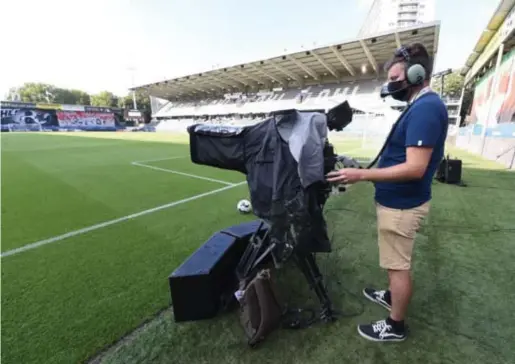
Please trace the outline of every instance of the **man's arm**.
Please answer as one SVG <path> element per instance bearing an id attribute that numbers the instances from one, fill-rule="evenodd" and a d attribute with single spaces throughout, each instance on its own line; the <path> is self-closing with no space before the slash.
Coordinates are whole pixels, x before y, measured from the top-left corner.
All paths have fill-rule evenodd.
<path id="1" fill-rule="evenodd" d="M 352 183 L 360 181 L 383 182 L 399 182 L 422 179 L 427 169 L 434 148 L 438 143 L 444 132 L 444 126 L 448 121 L 441 104 L 428 103 L 424 103 L 413 106 L 412 113 L 406 129 L 406 138 L 405 142 L 406 152 L 406 162 L 391 167 L 371 169 L 343 169 L 329 173 L 327 176 L 327 182 L 348 183 Z"/>
<path id="2" fill-rule="evenodd" d="M 441 136 L 444 131 L 445 115 L 442 115 L 441 109 L 438 104 L 430 103 L 427 102 L 413 106 L 409 121 L 407 125 L 405 145 L 406 149 L 406 162 L 395 166 L 368 170 L 363 171 L 363 179 L 372 182 L 398 182 L 421 179 L 424 175 L 427 169 L 434 147 L 438 142 Z"/>

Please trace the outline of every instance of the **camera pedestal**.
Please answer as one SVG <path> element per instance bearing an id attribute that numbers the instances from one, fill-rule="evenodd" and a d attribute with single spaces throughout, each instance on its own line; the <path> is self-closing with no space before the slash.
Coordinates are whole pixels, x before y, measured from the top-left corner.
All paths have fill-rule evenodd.
<path id="1" fill-rule="evenodd" d="M 250 239 L 246 249 L 237 267 L 236 272 L 238 278 L 242 285 L 252 280 L 255 275 L 265 262 L 272 261 L 275 268 L 280 269 L 285 261 L 292 259 L 298 268 L 304 275 L 310 287 L 315 293 L 321 305 L 321 308 L 318 319 L 325 323 L 333 322 L 337 319 L 332 303 L 325 286 L 323 277 L 316 262 L 314 253 L 307 253 L 296 251 L 293 245 L 286 243 L 282 243 L 278 244 L 271 241 L 269 237 L 269 230 L 263 231 L 262 226 L 266 223 L 263 221 L 254 234 Z M 296 328 L 300 326 L 300 318 L 295 318 L 285 326 L 292 328 Z M 297 309 L 292 312 L 299 314 L 305 310 Z M 309 327 L 315 320 L 315 316 L 307 324 Z"/>
<path id="2" fill-rule="evenodd" d="M 314 253 L 307 254 L 294 254 L 294 258 L 297 265 L 304 275 L 311 289 L 314 290 L 321 304 L 320 319 L 323 322 L 327 323 L 335 321 L 336 319 L 335 313 L 325 285 L 323 277 L 315 260 Z"/>

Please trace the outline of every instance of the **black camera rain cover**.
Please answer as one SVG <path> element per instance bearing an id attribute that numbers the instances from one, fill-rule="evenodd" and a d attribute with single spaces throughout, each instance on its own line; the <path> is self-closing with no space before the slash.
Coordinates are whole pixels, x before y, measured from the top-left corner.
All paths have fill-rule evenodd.
<path id="1" fill-rule="evenodd" d="M 329 252 L 331 248 L 322 209 L 325 201 L 321 190 L 325 187 L 324 162 L 323 150 L 327 132 L 324 113 L 303 113 L 293 111 L 272 117 L 254 125 L 241 127 L 198 124 L 188 127 L 190 138 L 190 153 L 192 162 L 223 169 L 238 171 L 246 175 L 253 211 L 256 216 L 266 221 L 270 226 L 270 237 L 278 242 L 293 242 L 297 244 L 296 248 L 309 252 Z"/>

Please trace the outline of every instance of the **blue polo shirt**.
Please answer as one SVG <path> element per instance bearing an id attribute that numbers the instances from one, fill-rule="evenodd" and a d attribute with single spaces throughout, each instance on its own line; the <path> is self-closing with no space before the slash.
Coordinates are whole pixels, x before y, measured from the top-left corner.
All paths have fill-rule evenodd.
<path id="1" fill-rule="evenodd" d="M 448 113 L 445 105 L 437 93 L 430 91 L 414 101 L 407 111 L 400 120 L 389 142 L 381 156 L 377 168 L 385 168 L 404 163 L 406 159 L 406 147 L 433 147 L 433 152 L 427 169 L 422 179 L 400 182 L 375 182 L 375 201 L 384 206 L 397 209 L 407 209 L 419 206 L 431 199 L 431 184 L 437 169 L 444 155 L 444 148 L 448 127 Z"/>

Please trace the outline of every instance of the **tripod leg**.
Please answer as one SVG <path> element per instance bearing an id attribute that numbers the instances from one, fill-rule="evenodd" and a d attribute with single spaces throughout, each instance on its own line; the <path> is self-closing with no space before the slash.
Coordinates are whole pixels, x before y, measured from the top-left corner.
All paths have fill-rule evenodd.
<path id="1" fill-rule="evenodd" d="M 237 274 L 240 281 L 245 279 L 249 279 L 250 274 L 257 264 L 259 264 L 269 253 L 271 249 L 269 246 L 268 231 L 265 232 L 263 236 L 259 236 L 259 233 L 264 223 L 263 221 L 259 227 L 249 240 L 249 243 L 237 267 Z M 261 252 L 263 248 L 266 248 L 262 254 Z"/>
<path id="2" fill-rule="evenodd" d="M 255 248 L 253 244 L 249 244 L 246 249 L 237 266 L 236 271 L 237 276 L 240 281 L 244 279 L 251 263 L 250 261 L 249 263 L 249 257 L 255 254 L 254 253 Z"/>
<path id="3" fill-rule="evenodd" d="M 296 254 L 296 263 L 307 279 L 310 286 L 315 292 L 322 305 L 321 320 L 325 322 L 335 321 L 334 310 L 333 312 L 332 303 L 323 282 L 323 277 L 314 258 L 313 254 L 309 253 L 307 254 Z"/>

